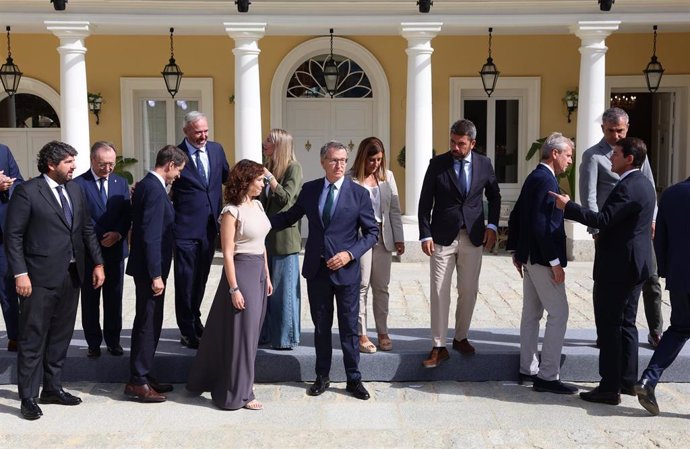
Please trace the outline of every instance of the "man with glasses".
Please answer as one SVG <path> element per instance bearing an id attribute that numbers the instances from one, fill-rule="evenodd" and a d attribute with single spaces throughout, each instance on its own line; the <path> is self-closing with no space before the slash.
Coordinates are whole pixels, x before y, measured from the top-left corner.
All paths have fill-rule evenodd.
<path id="1" fill-rule="evenodd" d="M 358 327 L 360 272 L 360 259 L 377 241 L 379 231 L 368 191 L 345 176 L 348 151 L 341 142 L 330 141 L 321 148 L 320 155 L 325 177 L 310 181 L 304 184 L 295 204 L 288 210 L 270 217 L 272 227 L 277 230 L 283 229 L 295 223 L 305 215 L 308 217 L 309 232 L 306 244 L 302 275 L 306 278 L 311 315 L 314 323 L 314 338 L 316 354 L 316 380 L 307 393 L 313 396 L 322 395 L 330 385 L 329 375 L 332 355 L 331 332 L 334 310 L 333 301 L 335 297 L 341 346 L 347 379 L 347 391 L 358 399 L 367 400 L 370 396 L 362 383 L 359 368 L 359 342 Z"/>
<path id="2" fill-rule="evenodd" d="M 129 185 L 126 179 L 114 173 L 117 154 L 113 143 L 98 140 L 91 148 L 90 154 L 91 168 L 74 180 L 84 191 L 95 233 L 100 244 L 106 278 L 102 287 L 94 288 L 89 282 L 81 285 L 81 310 L 83 331 L 88 346 L 87 357 L 94 358 L 101 356 L 100 343 L 105 340 L 107 351 L 114 356 L 123 356 L 123 349 L 120 343 L 120 337 L 122 326 L 122 308 L 124 261 L 128 254 L 127 235 L 131 226 Z M 99 326 L 101 290 L 103 298 L 103 329 Z M 93 271 L 93 261 L 86 257 L 87 272 Z"/>
<path id="3" fill-rule="evenodd" d="M 432 158 L 424 178 L 418 208 L 418 217 L 422 250 L 430 259 L 431 290 L 430 303 L 432 342 L 433 346 L 429 358 L 423 361 L 423 367 L 434 368 L 450 357 L 446 347 L 452 269 L 456 269 L 458 297 L 455 315 L 456 321 L 452 348 L 465 355 L 474 354 L 475 349 L 468 340 L 468 332 L 477 296 L 482 257 L 482 246 L 491 251 L 496 241 L 496 235 L 500 212 L 500 190 L 490 159 L 472 151 L 476 143 L 476 127 L 470 120 L 462 119 L 454 123 L 450 130 L 450 148 L 448 152 Z M 484 221 L 483 194 L 488 199 L 488 227 Z"/>

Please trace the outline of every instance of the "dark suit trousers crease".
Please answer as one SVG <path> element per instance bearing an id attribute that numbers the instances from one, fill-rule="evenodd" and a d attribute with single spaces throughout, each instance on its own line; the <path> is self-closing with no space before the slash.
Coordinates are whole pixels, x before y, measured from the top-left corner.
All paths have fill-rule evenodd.
<path id="1" fill-rule="evenodd" d="M 8 265 L 4 247 L 0 240 L 0 305 L 6 326 L 7 335 L 8 339 L 14 340 L 18 340 L 19 301 L 17 296 L 14 278 L 8 272 Z"/>
<path id="2" fill-rule="evenodd" d="M 177 323 L 182 335 L 189 337 L 196 337 L 201 323 L 201 314 L 200 309 L 215 249 L 216 229 L 213 223 L 209 221 L 206 239 L 193 240 L 185 239 L 176 239 L 174 248 L 175 300 L 175 307 Z"/>
<path id="3" fill-rule="evenodd" d="M 122 306 L 124 263 L 121 259 L 110 261 L 106 260 L 104 265 L 105 281 L 102 287 L 95 289 L 88 283 L 84 283 L 81 288 L 81 306 L 82 324 L 86 341 L 89 347 L 99 347 L 103 339 L 108 347 L 113 347 L 120 344 L 120 335 L 122 327 Z M 101 292 L 103 297 L 103 331 L 100 325 L 100 302 Z M 85 273 L 92 273 L 93 265 L 89 260 L 86 264 Z"/>
<path id="4" fill-rule="evenodd" d="M 130 383 L 137 385 L 147 384 L 154 364 L 153 360 L 161 333 L 163 318 L 165 289 L 160 296 L 154 296 L 151 287 L 151 278 L 138 278 L 134 278 L 136 293 L 136 312 L 132 332 L 130 365 L 131 371 Z"/>
<path id="5" fill-rule="evenodd" d="M 643 282 L 627 287 L 621 282 L 612 281 L 596 282 L 594 286 L 594 310 L 597 333 L 600 347 L 599 364 L 599 371 L 602 378 L 600 385 L 601 391 L 619 393 L 621 386 L 631 387 L 637 380 L 638 368 L 638 333 L 635 325 L 639 298 Z"/>
<path id="6" fill-rule="evenodd" d="M 361 374 L 358 367 L 360 355 L 359 350 L 358 322 L 359 308 L 359 279 L 354 285 L 334 285 L 330 278 L 330 271 L 323 260 L 316 276 L 312 279 L 307 279 L 307 288 L 311 314 L 315 329 L 314 340 L 316 355 L 316 364 L 315 371 L 317 375 L 329 376 L 332 357 L 332 341 L 331 332 L 333 321 L 334 308 L 333 297 L 337 307 L 338 327 L 347 381 L 361 381 Z"/>
<path id="7" fill-rule="evenodd" d="M 676 358 L 690 336 L 690 293 L 671 291 L 670 295 L 671 309 L 670 326 L 663 335 L 661 340 L 652 357 L 646 370 L 643 372 L 642 377 L 650 380 L 654 386 L 656 385 L 665 369 L 669 367 Z"/>
<path id="8" fill-rule="evenodd" d="M 662 296 L 663 291 L 659 280 L 657 262 L 655 252 L 652 248 L 652 261 L 651 272 L 653 273 L 645 282 L 642 289 L 642 293 L 644 309 L 649 331 L 658 335 L 661 335 L 663 331 L 663 319 L 661 310 Z"/>
<path id="9" fill-rule="evenodd" d="M 62 388 L 61 375 L 64 362 L 74 329 L 78 304 L 79 282 L 75 264 L 70 264 L 68 269 L 63 270 L 63 282 L 58 288 L 45 288 L 37 285 L 32 286 L 32 293 L 29 297 L 20 299 L 19 329 L 17 372 L 19 394 L 21 399 L 38 397 L 41 380 L 45 391 L 54 391 Z"/>

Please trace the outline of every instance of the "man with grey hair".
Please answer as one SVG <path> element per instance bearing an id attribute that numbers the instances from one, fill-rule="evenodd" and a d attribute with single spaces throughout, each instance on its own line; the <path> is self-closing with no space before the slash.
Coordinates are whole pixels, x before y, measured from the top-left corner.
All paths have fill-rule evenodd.
<path id="1" fill-rule="evenodd" d="M 525 180 L 518 199 L 510 215 L 507 249 L 513 252 L 513 263 L 523 279 L 523 304 L 520 331 L 520 382 L 532 381 L 534 390 L 559 394 L 575 394 L 578 388 L 562 383 L 559 378 L 561 353 L 569 314 L 569 310 L 565 287 L 566 245 L 563 212 L 555 206 L 555 200 L 547 192 L 559 190 L 557 176 L 563 173 L 572 162 L 573 141 L 554 131 L 545 141 L 541 150 L 541 161 Z M 539 325 L 545 309 L 547 316 L 540 361 L 538 351 Z"/>
<path id="2" fill-rule="evenodd" d="M 175 212 L 174 249 L 175 306 L 177 323 L 181 333 L 181 344 L 192 349 L 197 349 L 203 332 L 200 307 L 203 298 L 218 235 L 223 183 L 227 180 L 229 169 L 224 149 L 220 144 L 208 140 L 208 122 L 205 115 L 197 111 L 186 113 L 184 129 L 185 139 L 177 146 L 186 153 L 190 162 L 182 170 L 179 180 L 174 183 L 171 190 Z"/>
<path id="3" fill-rule="evenodd" d="M 588 149 L 583 154 L 579 169 L 580 177 L 579 186 L 582 205 L 595 212 L 599 211 L 621 177 L 611 170 L 612 164 L 610 158 L 617 141 L 626 137 L 629 127 L 629 116 L 623 109 L 613 107 L 606 110 L 602 117 L 602 129 L 604 136 L 600 142 Z M 649 330 L 648 339 L 649 344 L 656 348 L 661 338 L 663 322 L 661 307 L 662 290 L 658 276 L 654 251 L 652 257 L 653 264 L 651 275 L 643 286 L 643 302 Z M 655 186 L 654 180 L 648 157 L 641 168 L 642 174 Z M 588 227 L 588 232 L 594 237 L 596 250 L 599 229 Z M 633 394 L 631 386 L 626 386 L 626 393 Z M 652 221 L 652 235 L 654 235 L 654 221 Z"/>
<path id="4" fill-rule="evenodd" d="M 314 340 L 316 355 L 316 380 L 308 391 L 308 395 L 317 396 L 325 392 L 330 384 L 329 375 L 332 355 L 331 332 L 334 311 L 333 300 L 337 305 L 338 326 L 347 380 L 346 390 L 356 398 L 366 400 L 370 397 L 362 383 L 359 368 L 359 344 L 358 321 L 359 311 L 360 259 L 377 241 L 379 230 L 368 191 L 344 175 L 349 155 L 346 148 L 341 142 L 330 141 L 321 148 L 320 157 L 325 176 L 305 183 L 294 205 L 286 211 L 270 217 L 272 227 L 277 230 L 283 229 L 295 223 L 306 215 L 308 219 L 309 229 L 305 250 L 302 274 L 306 279 L 311 316 L 314 323 Z"/>

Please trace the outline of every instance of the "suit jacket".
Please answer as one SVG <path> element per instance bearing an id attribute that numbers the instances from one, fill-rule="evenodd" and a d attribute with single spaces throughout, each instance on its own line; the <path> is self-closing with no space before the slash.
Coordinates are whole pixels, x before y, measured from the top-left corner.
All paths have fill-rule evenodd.
<path id="1" fill-rule="evenodd" d="M 595 256 L 593 277 L 595 281 L 633 285 L 649 278 L 652 273 L 651 223 L 655 205 L 655 191 L 645 176 L 639 171 L 633 171 L 618 183 L 604 203 L 601 212 L 591 211 L 571 201 L 567 203 L 565 210 L 565 218 L 574 220 L 591 227 L 599 229 L 598 246 Z"/>
<path id="2" fill-rule="evenodd" d="M 386 181 L 378 183 L 381 207 L 380 214 L 382 218 L 381 226 L 383 245 L 388 252 L 395 252 L 395 242 L 405 242 L 404 238 L 399 199 L 397 187 L 393 174 L 390 170 L 386 170 Z M 352 182 L 358 183 L 355 177 Z"/>
<path id="3" fill-rule="evenodd" d="M 6 176 L 16 179 L 12 187 L 6 191 L 0 192 L 0 241 L 2 238 L 8 202 L 15 187 L 24 181 L 17 164 L 10 150 L 7 146 L 0 144 L 0 170 L 2 170 Z"/>
<path id="4" fill-rule="evenodd" d="M 522 187 L 521 192 L 509 218 L 509 234 L 506 249 L 514 250 L 516 259 L 524 264 L 529 262 L 549 267 L 551 260 L 558 259 L 562 267 L 567 266 L 566 249 L 566 236 L 564 226 L 563 212 L 555 206 L 555 199 L 548 194 L 549 191 L 559 192 L 558 181 L 552 172 L 544 164 L 539 164 L 526 179 Z"/>
<path id="5" fill-rule="evenodd" d="M 471 184 L 467 195 L 462 194 L 453 166 L 453 158 L 450 151 L 431 159 L 425 175 L 419 200 L 418 215 L 420 239 L 432 237 L 434 242 L 445 246 L 450 244 L 457 236 L 463 224 L 466 226 L 471 242 L 476 246 L 482 245 L 485 228 L 482 193 L 486 196 L 488 203 L 488 223 L 498 226 L 500 211 L 500 191 L 491 162 L 488 158 L 472 151 L 471 176 Z"/>
<path id="6" fill-rule="evenodd" d="M 613 150 L 603 137 L 600 142 L 586 150 L 583 154 L 579 169 L 580 176 L 579 181 L 580 202 L 583 206 L 592 211 L 600 211 L 609 195 L 620 178 L 619 175 L 611 171 L 612 164 L 610 158 Z M 648 158 L 646 158 L 640 170 L 650 182 L 655 190 L 655 184 Z M 597 233 L 596 229 L 591 227 L 587 229 L 591 233 Z"/>
<path id="7" fill-rule="evenodd" d="M 131 250 L 126 269 L 126 273 L 136 278 L 152 278 L 160 277 L 167 279 L 170 269 L 172 258 L 175 221 L 175 213 L 167 193 L 160 180 L 153 173 L 148 173 L 136 186 L 132 196 L 132 219 Z"/>
<path id="8" fill-rule="evenodd" d="M 684 181 L 676 184 L 665 190 L 660 199 L 654 242 L 658 265 L 659 275 L 666 278 L 666 289 L 675 292 L 690 293 L 690 239 L 688 235 L 690 231 L 690 178 Z"/>
<path id="9" fill-rule="evenodd" d="M 55 197 L 43 175 L 16 186 L 8 206 L 4 237 L 11 275 L 27 273 L 33 285 L 48 288 L 55 288 L 61 285 L 73 253 L 80 282 L 85 282 L 91 273 L 85 273 L 85 258 L 87 254 L 97 264 L 103 263 L 100 247 L 95 235 L 83 191 L 76 182 L 66 182 L 65 188 L 70 200 L 73 213 L 73 222 L 71 227 L 67 222 L 60 204 Z"/>
<path id="10" fill-rule="evenodd" d="M 267 194 L 266 188 L 263 189 L 260 196 L 260 200 L 268 217 L 287 210 L 295 203 L 302 186 L 302 169 L 300 164 L 296 161 L 289 164 L 282 178 L 278 182 L 277 188 Z M 278 230 L 272 229 L 267 236 L 266 241 L 266 249 L 269 255 L 284 255 L 298 253 L 301 249 L 301 237 L 299 221 L 282 230 Z"/>
<path id="11" fill-rule="evenodd" d="M 127 236 L 131 225 L 131 206 L 128 182 L 121 176 L 111 173 L 108 178 L 108 200 L 105 206 L 101 200 L 99 182 L 94 178 L 92 170 L 88 170 L 74 180 L 82 187 L 89 207 L 89 211 L 97 238 L 100 243 L 105 232 L 118 232 L 123 238 L 108 248 L 101 245 L 101 251 L 106 261 L 118 262 L 124 259 L 128 254 Z"/>
<path id="12" fill-rule="evenodd" d="M 376 244 L 378 236 L 378 227 L 375 220 L 368 191 L 355 183 L 347 176 L 343 182 L 329 226 L 324 229 L 318 207 L 319 199 L 324 187 L 324 178 L 317 179 L 304 184 L 295 204 L 289 210 L 270 217 L 271 224 L 274 228 L 282 229 L 297 222 L 302 216 L 307 215 L 309 226 L 309 234 L 306 243 L 302 274 L 306 279 L 313 279 L 319 271 L 322 258 L 328 260 L 338 252 L 348 250 L 355 258 L 344 267 L 330 273 L 331 281 L 337 285 L 350 285 L 360 282 L 360 257 Z"/>
<path id="13" fill-rule="evenodd" d="M 227 180 L 229 169 L 223 146 L 215 142 L 208 141 L 206 147 L 209 163 L 208 185 L 205 186 L 198 172 L 190 150 L 184 140 L 177 146 L 187 154 L 189 160 L 180 174 L 180 178 L 175 181 L 172 186 L 172 199 L 175 211 L 175 239 L 206 239 L 209 220 L 214 224 L 217 233 L 222 200 L 222 185 Z"/>

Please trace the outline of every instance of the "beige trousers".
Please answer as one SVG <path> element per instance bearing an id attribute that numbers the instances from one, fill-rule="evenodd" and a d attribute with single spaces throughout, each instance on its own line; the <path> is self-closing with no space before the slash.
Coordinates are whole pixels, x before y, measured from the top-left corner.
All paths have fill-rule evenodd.
<path id="1" fill-rule="evenodd" d="M 367 325 L 367 300 L 370 287 L 372 291 L 372 305 L 376 329 L 378 334 L 388 334 L 388 328 L 387 323 L 389 300 L 389 293 L 388 288 L 390 280 L 392 259 L 391 253 L 387 251 L 382 242 L 382 233 L 379 233 L 379 239 L 375 246 L 364 254 L 360 259 L 361 274 L 360 291 L 360 309 L 358 321 L 359 335 L 366 335 Z"/>
<path id="2" fill-rule="evenodd" d="M 478 289 L 478 283 L 482 260 L 482 246 L 477 247 L 472 244 L 466 231 L 462 228 L 456 238 L 449 246 L 436 245 L 430 261 L 430 281 L 431 285 L 430 306 L 432 339 L 434 347 L 445 347 L 448 328 L 450 301 L 450 288 L 454 268 L 457 272 L 457 288 L 458 296 L 455 315 L 455 339 L 460 340 L 467 338 L 468 333 L 476 301 Z"/>

